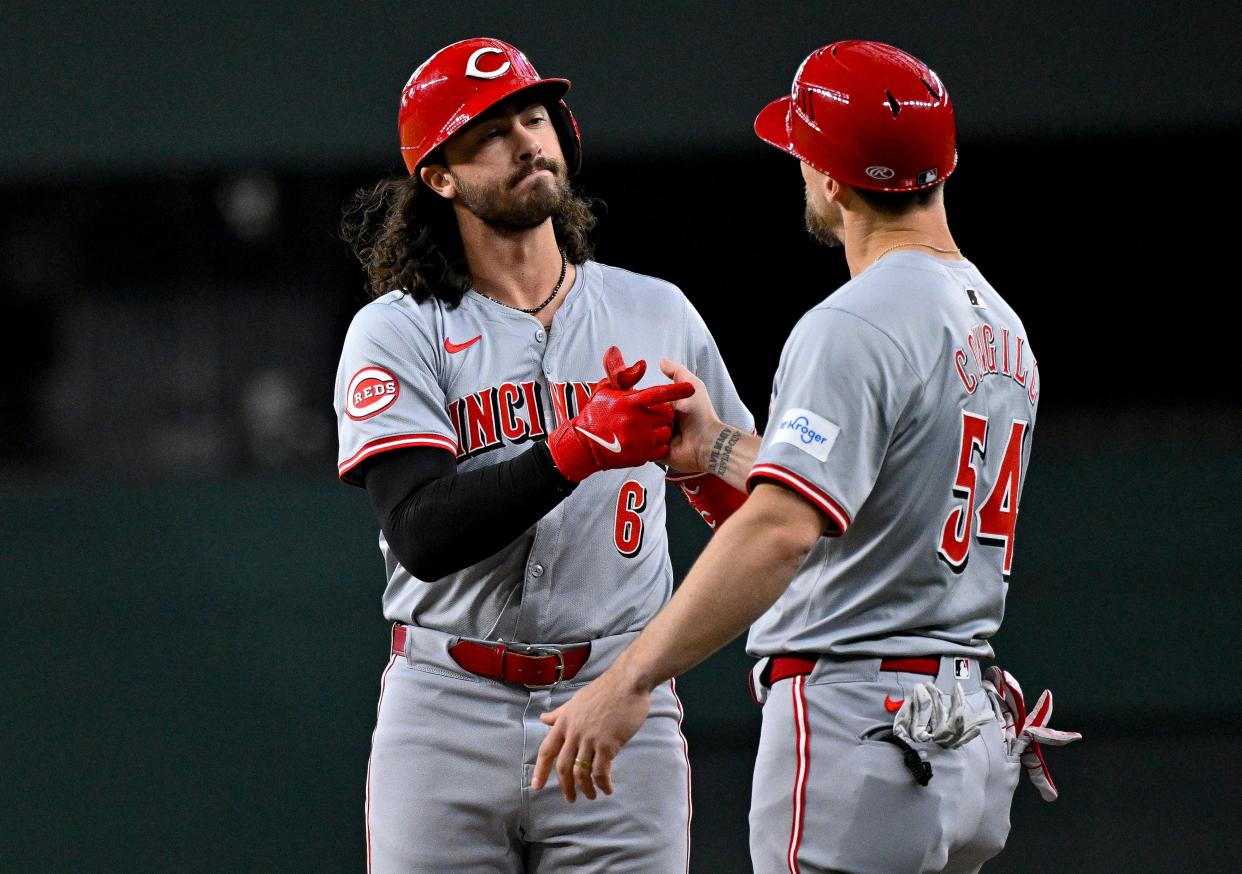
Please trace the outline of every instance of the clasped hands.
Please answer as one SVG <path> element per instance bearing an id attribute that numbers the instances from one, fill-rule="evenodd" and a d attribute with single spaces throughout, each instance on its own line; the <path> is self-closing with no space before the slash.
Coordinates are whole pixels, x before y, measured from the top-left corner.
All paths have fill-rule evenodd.
<path id="1" fill-rule="evenodd" d="M 668 458 L 673 437 L 674 403 L 690 397 L 696 393 L 696 385 L 688 381 L 678 381 L 641 390 L 633 389 L 646 372 L 646 362 L 642 359 L 627 367 L 619 349 L 613 345 L 604 355 L 605 378 L 596 384 L 589 400 L 577 415 L 563 423 L 550 434 L 548 444 L 556 467 L 568 479 L 577 482 L 600 470 L 634 467 L 649 462 Z"/>
<path id="2" fill-rule="evenodd" d="M 617 347 L 610 347 L 604 357 L 606 377 L 597 384 L 590 400 L 578 415 L 561 425 L 550 435 L 549 446 L 558 469 L 568 478 L 579 482 L 595 471 L 663 460 L 671 467 L 685 471 L 702 471 L 701 453 L 702 437 L 718 421 L 703 383 L 684 366 L 662 359 L 661 370 L 674 382 L 638 391 L 632 389 L 647 371 L 643 359 L 627 367 Z M 574 802 L 579 792 L 593 800 L 598 791 L 612 794 L 611 765 L 620 749 L 641 727 L 650 709 L 650 691 L 624 677 L 624 655 L 606 673 L 576 693 L 567 704 L 540 717 L 552 729 L 539 748 L 531 788 L 542 789 L 555 768 L 565 800 Z M 679 433 L 674 435 L 675 414 Z"/>

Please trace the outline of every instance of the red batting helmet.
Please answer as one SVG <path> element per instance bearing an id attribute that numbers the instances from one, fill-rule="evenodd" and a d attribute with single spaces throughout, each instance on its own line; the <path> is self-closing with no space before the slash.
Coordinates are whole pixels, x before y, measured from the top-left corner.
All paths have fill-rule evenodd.
<path id="1" fill-rule="evenodd" d="M 836 180 L 858 188 L 882 191 L 912 191 L 927 188 L 950 176 L 957 164 L 953 108 L 945 87 L 937 75 L 918 59 L 887 44 L 855 40 L 834 43 L 819 49 L 806 58 L 795 74 L 790 95 L 772 102 L 757 115 L 754 127 L 759 138 L 789 153 Z"/>
<path id="2" fill-rule="evenodd" d="M 581 163 L 581 142 L 576 122 L 562 98 L 571 85 L 567 79 L 542 78 L 522 53 L 512 45 L 497 39 L 475 38 L 457 42 L 438 51 L 417 68 L 404 87 L 401 98 L 398 123 L 402 154 L 410 173 L 414 174 L 419 164 L 459 129 L 494 105 L 525 89 L 538 89 L 547 95 L 547 106 L 571 173 L 577 172 Z"/>

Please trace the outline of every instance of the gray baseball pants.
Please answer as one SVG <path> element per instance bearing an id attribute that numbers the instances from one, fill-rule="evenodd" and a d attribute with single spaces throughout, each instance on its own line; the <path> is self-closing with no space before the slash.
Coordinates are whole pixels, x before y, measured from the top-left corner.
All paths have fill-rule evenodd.
<path id="1" fill-rule="evenodd" d="M 934 744 L 913 745 L 934 773 L 927 786 L 919 785 L 904 764 L 900 748 L 875 736 L 892 727 L 893 713 L 886 708 L 932 678 L 924 675 L 879 670 L 880 659 L 835 660 L 821 657 L 812 673 L 775 682 L 764 705 L 761 736 L 754 777 L 750 817 L 752 858 L 755 874 L 847 872 L 851 874 L 973 873 L 1002 849 L 1009 831 L 1010 802 L 1021 771 L 1020 762 L 1007 756 L 996 720 L 986 723 L 979 736 L 957 749 L 944 749 Z M 954 658 L 944 657 L 935 682 L 947 702 L 954 682 L 961 682 L 973 711 L 990 710 L 977 660 L 969 659 L 969 677 L 954 676 Z"/>
<path id="2" fill-rule="evenodd" d="M 630 743 L 623 748 L 613 766 L 614 794 L 570 804 L 562 798 L 554 771 L 546 788 L 534 793 L 529 786 L 538 747 L 549 730 L 538 716 L 563 704 L 574 691 L 599 675 L 636 635 L 625 634 L 594 641 L 590 658 L 575 679 L 546 690 L 531 690 L 464 672 L 446 652 L 454 636 L 410 627 L 404 656 L 393 655 L 384 675 L 368 773 L 366 813 L 369 870 L 375 874 L 469 872 L 473 874 L 546 874 L 550 872 L 603 872 L 643 874 L 685 874 L 689 865 L 690 773 L 685 741 L 680 731 L 681 709 L 671 682 L 653 691 L 651 715 Z"/>

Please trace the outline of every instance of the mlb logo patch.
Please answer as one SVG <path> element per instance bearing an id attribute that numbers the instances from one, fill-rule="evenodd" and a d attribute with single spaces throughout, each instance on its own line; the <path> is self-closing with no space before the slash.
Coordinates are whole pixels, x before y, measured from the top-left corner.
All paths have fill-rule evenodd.
<path id="1" fill-rule="evenodd" d="M 954 658 L 954 675 L 956 679 L 967 679 L 971 676 L 970 665 L 970 659 L 966 658 Z"/>

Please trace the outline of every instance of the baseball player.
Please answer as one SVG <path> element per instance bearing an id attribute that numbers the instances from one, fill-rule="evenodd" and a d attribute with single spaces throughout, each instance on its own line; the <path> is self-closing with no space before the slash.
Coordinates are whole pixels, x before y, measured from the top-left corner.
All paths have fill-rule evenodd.
<path id="1" fill-rule="evenodd" d="M 572 808 L 552 793 L 530 793 L 536 749 L 549 729 L 538 719 L 602 672 L 671 595 L 672 575 L 665 533 L 665 471 L 652 462 L 668 455 L 674 401 L 700 390 L 735 428 L 754 429 L 705 325 L 681 292 L 668 283 L 590 261 L 591 212 L 566 181 L 581 163 L 577 124 L 563 100 L 569 81 L 541 77 L 517 48 L 496 39 L 468 39 L 437 51 L 413 73 L 402 94 L 398 127 L 408 175 L 363 192 L 342 227 L 364 263 L 376 298 L 357 313 L 345 339 L 336 385 L 341 479 L 366 489 L 379 520 L 388 581 L 382 608 L 394 625 L 390 661 L 384 673 L 367 780 L 366 814 L 369 870 L 377 872 L 684 872 L 688 866 L 689 767 L 673 683 L 660 684 L 622 760 L 629 790 L 595 809 Z M 644 363 L 662 356 L 686 357 L 702 380 L 670 385 Z M 705 475 L 685 484 L 707 515 L 717 508 L 701 496 L 733 490 Z"/>
<path id="2" fill-rule="evenodd" d="M 762 440 L 720 423 L 703 394 L 678 403 L 680 428 L 669 459 L 675 467 L 713 472 L 751 495 L 714 537 L 671 602 L 603 676 L 544 719 L 555 726 L 538 755 L 534 786 L 554 772 L 566 797 L 621 791 L 627 768 L 616 752 L 645 717 L 650 689 L 697 663 L 750 625 L 748 651 L 761 659 L 753 676 L 756 699 L 766 701 L 753 785 L 750 848 L 756 872 L 973 872 L 1004 846 L 1012 793 L 1024 763 L 1046 799 L 1055 797 L 1039 743 L 1064 744 L 1078 735 L 1047 728 L 1052 697 L 1046 692 L 1028 714 L 1017 682 L 999 669 L 980 670 L 1002 616 L 1013 557 L 1015 528 L 1041 386 L 1036 360 L 1021 320 L 954 243 L 946 219 L 942 185 L 957 165 L 953 111 L 943 82 L 919 60 L 885 44 L 849 40 L 817 49 L 797 70 L 790 95 L 768 105 L 755 121 L 758 136 L 801 160 L 809 230 L 828 245 L 843 245 L 852 279 L 802 318 L 784 347 L 772 394 L 769 426 Z M 685 367 L 664 361 L 667 376 L 693 382 Z"/>

